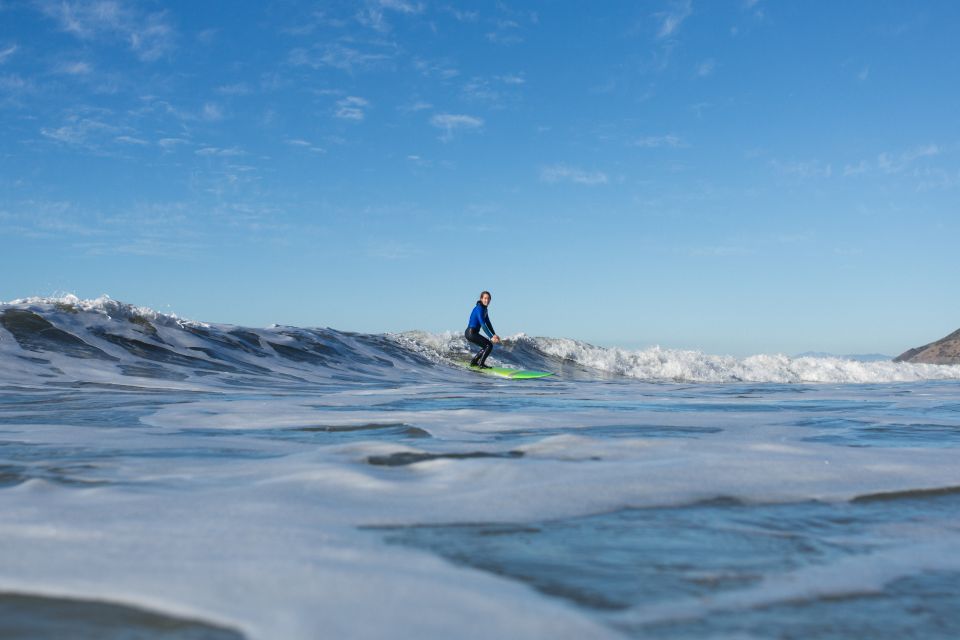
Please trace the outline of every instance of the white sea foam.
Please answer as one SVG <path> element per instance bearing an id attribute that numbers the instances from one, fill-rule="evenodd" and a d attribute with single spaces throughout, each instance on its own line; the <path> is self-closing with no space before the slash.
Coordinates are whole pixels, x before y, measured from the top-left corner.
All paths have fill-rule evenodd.
<path id="1" fill-rule="evenodd" d="M 35 296 L 17 299 L 7 302 L 0 301 L 0 306 L 6 306 L 22 308 L 38 307 L 45 308 L 53 307 L 63 313 L 72 313 L 80 311 L 90 312 L 102 315 L 108 318 L 117 318 L 128 319 L 134 317 L 141 317 L 164 324 L 176 326 L 185 324 L 201 326 L 208 326 L 203 323 L 180 318 L 174 313 L 164 313 L 156 311 L 149 307 L 130 304 L 115 300 L 105 294 L 93 299 L 84 299 L 72 294 L 66 294 L 59 296 Z"/>
<path id="2" fill-rule="evenodd" d="M 82 490 L 37 479 L 0 491 L 0 590 L 103 599 L 234 626 L 254 638 L 381 637 L 398 633 L 420 637 L 507 637 L 613 637 L 615 633 L 592 622 L 576 611 L 517 584 L 449 564 L 421 552 L 380 545 L 376 533 L 356 531 L 358 526 L 490 522 L 532 522 L 637 507 L 687 504 L 723 495 L 755 502 L 845 500 L 865 494 L 960 485 L 955 450 L 836 447 L 803 440 L 812 431 L 781 426 L 804 415 L 801 407 L 776 413 L 776 421 L 748 411 L 684 413 L 683 423 L 690 427 L 723 425 L 725 431 L 696 438 L 590 437 L 592 426 L 668 424 L 677 417 L 657 406 L 621 412 L 600 407 L 546 413 L 536 410 L 396 410 L 393 388 L 339 394 L 326 408 L 317 406 L 318 397 L 276 396 L 245 399 L 183 397 L 126 428 L 6 425 L 7 437 L 41 451 L 69 447 L 119 451 L 78 472 L 85 481 L 109 483 Z M 784 579 L 769 577 L 770 589 L 749 591 L 716 599 L 715 609 L 722 610 L 812 593 L 810 584 L 821 584 L 817 594 L 859 589 L 929 566 L 929 556 L 903 554 L 888 573 L 841 580 L 830 567 Z M 243 437 L 246 430 L 349 427 L 403 422 L 433 435 L 417 444 L 368 439 L 311 447 L 288 440 Z M 523 452 L 523 458 L 436 459 L 398 467 L 375 466 L 367 460 L 399 453 Z M 628 620 L 640 622 L 684 616 L 698 605 L 694 602 L 636 610 Z M 222 454 L 170 458 L 155 454 L 177 447 L 196 451 L 209 446 Z M 528 442 L 504 444 L 496 436 L 519 430 L 531 432 Z M 429 387 L 408 391 L 406 396 L 452 389 Z M 624 399 L 616 394 L 600 396 L 614 408 Z M 547 429 L 564 428 L 569 434 L 536 436 Z M 131 448 L 148 454 L 131 458 L 118 453 Z M 195 430 L 224 431 L 224 435 L 197 436 Z M 826 387 L 818 401 L 830 403 L 832 395 Z"/>
<path id="3" fill-rule="evenodd" d="M 940 365 L 886 362 L 866 362 L 835 357 L 790 357 L 780 354 L 759 354 L 744 358 L 722 355 L 714 355 L 692 350 L 665 349 L 657 346 L 642 350 L 600 347 L 569 338 L 528 337 L 522 333 L 505 339 L 502 349 L 508 351 L 522 349 L 542 354 L 559 362 L 588 368 L 599 372 L 650 381 L 677 381 L 711 383 L 749 382 L 766 383 L 892 383 L 928 380 L 960 380 L 960 365 Z M 434 334 L 411 332 L 401 336 L 408 343 L 413 343 L 423 350 L 439 354 L 452 353 L 462 349 L 462 339 L 454 333 Z"/>
<path id="4" fill-rule="evenodd" d="M 906 382 L 930 379 L 960 379 L 960 366 L 953 366 L 884 362 L 862 362 L 831 357 L 807 357 L 793 358 L 783 355 L 756 355 L 741 359 L 730 356 L 711 355 L 696 351 L 668 349 L 657 347 L 639 351 L 598 347 L 570 339 L 530 338 L 524 336 L 517 339 L 531 341 L 536 348 L 554 357 L 575 362 L 602 371 L 648 380 L 662 379 L 701 382 L 755 382 L 788 383 L 806 382 L 857 383 Z"/>
<path id="5" fill-rule="evenodd" d="M 17 301 L 2 308 L 31 311 L 111 358 L 79 358 L 52 339 L 31 344 L 27 314 L 20 314 L 19 337 L 0 326 L 0 380 L 20 389 L 0 402 L 3 434 L 0 462 L 29 478 L 0 490 L 0 590 L 112 600 L 235 626 L 252 638 L 377 637 L 611 637 L 617 634 L 570 606 L 507 580 L 449 564 L 428 554 L 382 544 L 380 534 L 357 527 L 482 522 L 526 523 L 637 507 L 678 506 L 726 495 L 747 502 L 844 501 L 862 495 L 960 486 L 953 441 L 924 448 L 841 446 L 815 440 L 844 434 L 843 420 L 907 432 L 953 428 L 956 394 L 953 382 L 920 382 L 900 388 L 834 385 L 690 385 L 671 380 L 876 382 L 959 377 L 958 368 L 768 356 L 740 359 L 665 350 L 630 351 L 595 347 L 574 341 L 515 336 L 495 352 L 504 364 L 557 367 L 558 379 L 517 385 L 447 366 L 469 351 L 459 334 L 405 334 L 391 338 L 285 327 L 254 329 L 195 323 L 104 299 L 84 301 L 66 298 Z M 771 594 L 806 593 L 789 585 L 808 578 L 770 575 Z M 905 552 L 890 577 L 929 567 L 926 555 L 913 563 Z M 721 608 L 764 601 L 757 591 L 730 597 Z M 378 428 L 414 429 L 420 438 L 383 437 Z M 605 374 L 656 381 L 596 385 Z M 637 610 L 638 621 L 672 615 L 668 609 Z M 139 412 L 116 422 L 115 414 L 132 407 Z M 108 392 L 89 383 L 123 385 Z M 810 420 L 824 415 L 842 426 Z"/>

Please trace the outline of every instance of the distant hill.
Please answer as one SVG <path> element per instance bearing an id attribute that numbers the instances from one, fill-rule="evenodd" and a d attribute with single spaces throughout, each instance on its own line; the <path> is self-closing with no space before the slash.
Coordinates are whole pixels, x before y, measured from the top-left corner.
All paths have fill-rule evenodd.
<path id="1" fill-rule="evenodd" d="M 910 349 L 895 358 L 894 362 L 928 363 L 933 364 L 960 364 L 960 329 L 943 338 L 920 347 Z"/>

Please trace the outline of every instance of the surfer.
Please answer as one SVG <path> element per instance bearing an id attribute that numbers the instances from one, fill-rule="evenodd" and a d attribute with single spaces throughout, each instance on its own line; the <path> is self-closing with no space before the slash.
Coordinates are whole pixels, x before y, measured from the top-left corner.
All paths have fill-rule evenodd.
<path id="1" fill-rule="evenodd" d="M 499 343 L 500 339 L 494 330 L 488 316 L 488 308 L 491 298 L 490 292 L 483 291 L 471 314 L 465 334 L 466 340 L 482 348 L 472 360 L 470 364 L 481 368 L 491 368 L 484 363 L 492 350 L 494 343 Z M 481 330 L 489 336 L 489 340 L 481 334 Z"/>

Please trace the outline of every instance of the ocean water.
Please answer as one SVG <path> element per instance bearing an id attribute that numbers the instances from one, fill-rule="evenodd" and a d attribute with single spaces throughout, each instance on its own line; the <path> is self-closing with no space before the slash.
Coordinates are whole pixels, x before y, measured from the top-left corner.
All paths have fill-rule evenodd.
<path id="1" fill-rule="evenodd" d="M 258 329 L 193 322 L 112 300 L 26 299 L 0 305 L 0 636 L 120 638 L 449 638 L 957 638 L 960 630 L 960 367 L 760 355 L 744 359 L 662 349 L 635 351 L 598 348 L 573 340 L 514 336 L 493 354 L 501 365 L 556 371 L 551 379 L 515 381 L 484 376 L 459 367 L 468 346 L 457 333 L 380 335 L 280 326 Z"/>

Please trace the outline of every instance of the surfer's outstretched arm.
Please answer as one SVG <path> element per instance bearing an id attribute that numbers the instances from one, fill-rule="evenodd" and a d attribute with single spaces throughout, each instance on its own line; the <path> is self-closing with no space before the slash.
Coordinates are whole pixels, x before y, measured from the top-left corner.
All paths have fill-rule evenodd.
<path id="1" fill-rule="evenodd" d="M 492 326 L 488 317 L 485 317 L 483 321 L 483 329 L 485 333 L 487 333 L 488 337 L 493 338 L 496 334 L 496 333 Z"/>

